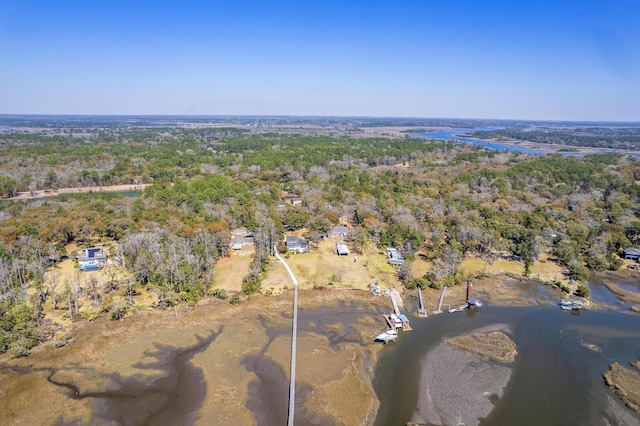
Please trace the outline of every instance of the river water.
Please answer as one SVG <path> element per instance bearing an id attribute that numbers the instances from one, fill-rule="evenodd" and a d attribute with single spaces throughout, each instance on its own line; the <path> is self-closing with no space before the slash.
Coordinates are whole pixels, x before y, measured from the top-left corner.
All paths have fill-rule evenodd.
<path id="1" fill-rule="evenodd" d="M 512 375 L 502 398 L 498 400 L 493 411 L 482 423 L 488 425 L 540 425 L 553 424 L 572 425 L 601 424 L 607 410 L 605 403 L 607 394 L 617 399 L 605 385 L 602 376 L 614 360 L 626 366 L 640 358 L 640 317 L 621 312 L 599 311 L 581 311 L 574 313 L 554 307 L 515 308 L 488 306 L 479 310 L 453 314 L 448 313 L 412 321 L 413 332 L 400 335 L 395 345 L 391 344 L 382 349 L 373 384 L 382 404 L 375 425 L 403 425 L 410 420 L 417 405 L 420 364 L 425 354 L 447 337 L 468 333 L 478 328 L 496 324 L 508 324 L 513 331 L 512 336 L 518 348 L 519 354 L 513 367 Z M 582 346 L 587 343 L 597 346 L 598 352 Z"/>
<path id="2" fill-rule="evenodd" d="M 490 149 L 504 151 L 506 150 L 531 154 L 548 154 L 549 152 L 542 150 L 535 150 L 517 146 L 503 144 L 465 137 L 455 136 L 456 135 L 464 134 L 478 130 L 492 130 L 496 128 L 483 128 L 481 129 L 453 129 L 427 133 L 411 134 L 410 136 L 428 139 L 444 140 L 451 141 L 456 141 L 475 145 Z"/>

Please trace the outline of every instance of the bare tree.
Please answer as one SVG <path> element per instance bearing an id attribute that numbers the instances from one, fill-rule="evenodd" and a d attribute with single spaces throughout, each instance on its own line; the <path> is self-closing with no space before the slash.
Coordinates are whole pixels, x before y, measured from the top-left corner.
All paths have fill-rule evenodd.
<path id="1" fill-rule="evenodd" d="M 127 296 L 129 304 L 133 304 L 132 295 L 133 297 L 134 291 L 134 281 L 130 278 L 126 278 L 124 281 Z"/>
<path id="2" fill-rule="evenodd" d="M 58 294 L 59 291 L 60 277 L 53 268 L 52 271 L 48 278 L 48 282 L 49 292 L 50 293 L 53 306 L 53 309 L 56 310 L 57 308 L 57 304 L 60 299 L 60 294 Z"/>
<path id="3" fill-rule="evenodd" d="M 462 257 L 458 251 L 448 246 L 444 248 L 439 260 L 438 258 L 434 263 L 433 269 L 436 280 L 441 280 L 450 276 L 454 275 L 458 267 L 462 260 Z"/>

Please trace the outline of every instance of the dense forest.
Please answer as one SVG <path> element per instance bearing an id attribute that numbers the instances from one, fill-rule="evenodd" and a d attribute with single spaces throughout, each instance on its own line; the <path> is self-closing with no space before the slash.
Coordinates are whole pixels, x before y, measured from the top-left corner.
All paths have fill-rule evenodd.
<path id="1" fill-rule="evenodd" d="M 547 128 L 541 127 L 529 128 L 509 127 L 509 128 L 486 131 L 475 131 L 467 136 L 482 139 L 493 139 L 501 141 L 508 140 L 516 140 L 540 143 L 563 145 L 569 147 L 586 147 L 628 150 L 640 150 L 640 128 L 636 127 L 589 127 L 561 128 L 555 127 Z"/>
<path id="2" fill-rule="evenodd" d="M 68 255 L 64 246 L 74 241 L 80 248 L 107 241 L 112 258 L 119 258 L 132 275 L 132 281 L 120 284 L 132 295 L 141 285 L 158 293 L 158 309 L 178 303 L 195 303 L 202 298 L 227 296 L 211 286 L 214 264 L 229 253 L 229 229 L 245 225 L 256 237 L 256 252 L 242 290 L 247 294 L 260 291 L 260 281 L 270 255 L 286 231 L 304 229 L 312 242 L 345 217 L 353 229 L 349 240 L 356 252 L 366 244 L 398 247 L 409 261 L 419 254 L 436 265 L 426 276 L 409 278 L 398 272 L 406 287 L 454 285 L 464 281 L 458 265 L 469 252 L 484 259 L 513 258 L 528 266 L 544 252 L 550 253 L 580 281 L 585 281 L 590 270 L 619 269 L 621 250 L 634 244 L 640 235 L 639 196 L 640 162 L 629 156 L 599 155 L 567 158 L 557 155 L 540 156 L 484 150 L 469 145 L 410 138 L 386 139 L 309 136 L 265 132 L 258 134 L 239 128 L 166 128 L 158 127 L 61 131 L 54 134 L 8 132 L 0 135 L 0 194 L 0 293 L 0 353 L 11 349 L 19 357 L 45 337 L 39 327 L 40 313 L 46 303 L 69 311 L 70 317 L 81 317 L 76 300 L 82 295 L 104 301 L 104 312 L 116 318 L 126 313 L 126 307 L 109 304 L 105 291 L 72 278 L 63 282 L 44 281 L 46 267 Z M 150 183 L 138 199 L 128 198 L 119 193 L 64 194 L 44 199 L 14 200 L 15 193 L 66 187 Z M 303 204 L 297 208 L 280 208 L 284 195 L 300 196 Z"/>

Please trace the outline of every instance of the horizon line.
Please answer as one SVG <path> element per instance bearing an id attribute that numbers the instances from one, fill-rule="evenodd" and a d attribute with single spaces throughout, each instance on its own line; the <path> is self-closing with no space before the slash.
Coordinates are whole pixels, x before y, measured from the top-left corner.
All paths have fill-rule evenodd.
<path id="1" fill-rule="evenodd" d="M 491 118 L 457 117 L 431 117 L 409 116 L 378 116 L 356 115 L 306 115 L 284 114 L 144 114 L 88 113 L 84 114 L 74 113 L 0 113 L 0 118 L 5 117 L 105 117 L 109 118 L 128 117 L 134 118 L 138 117 L 149 118 L 250 118 L 254 119 L 259 118 L 288 118 L 311 119 L 394 119 L 398 120 L 402 119 L 409 120 L 447 120 L 458 121 L 462 120 L 479 121 L 526 122 L 582 123 L 611 123 L 640 124 L 640 120 L 636 121 L 622 120 L 582 119 L 537 119 L 515 118 Z"/>

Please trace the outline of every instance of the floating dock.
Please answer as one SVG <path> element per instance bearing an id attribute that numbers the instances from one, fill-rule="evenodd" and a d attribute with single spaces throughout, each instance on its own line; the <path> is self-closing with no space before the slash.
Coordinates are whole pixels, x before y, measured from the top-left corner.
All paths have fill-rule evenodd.
<path id="1" fill-rule="evenodd" d="M 409 324 L 409 319 L 403 314 L 402 313 L 399 317 L 402 323 L 402 330 L 405 331 L 411 331 L 412 329 L 410 325 Z"/>

